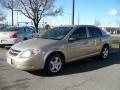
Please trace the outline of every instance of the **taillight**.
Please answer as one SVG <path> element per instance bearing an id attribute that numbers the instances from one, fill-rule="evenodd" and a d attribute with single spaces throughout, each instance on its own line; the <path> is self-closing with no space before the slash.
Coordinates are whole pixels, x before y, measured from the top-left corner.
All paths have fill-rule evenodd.
<path id="1" fill-rule="evenodd" d="M 10 38 L 17 38 L 17 35 L 15 33 L 11 35 Z"/>

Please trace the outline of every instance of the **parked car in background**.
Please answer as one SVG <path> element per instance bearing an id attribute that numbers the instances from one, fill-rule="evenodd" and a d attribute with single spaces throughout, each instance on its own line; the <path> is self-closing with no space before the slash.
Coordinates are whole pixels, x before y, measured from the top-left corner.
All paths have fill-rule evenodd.
<path id="1" fill-rule="evenodd" d="M 16 27 L 10 26 L 8 27 L 7 27 L 1 30 L 0 33 L 0 46 L 7 47 L 7 46 L 11 46 L 16 43 L 21 41 L 30 39 L 34 37 L 35 37 L 35 32 L 32 28 L 28 27 L 24 26 L 26 27 Z"/>
<path id="2" fill-rule="evenodd" d="M 7 27 L 7 25 L 3 26 L 5 25 L 0 25 L 0 31 Z"/>
<path id="3" fill-rule="evenodd" d="M 98 55 L 103 59 L 107 59 L 109 55 L 109 50 L 111 46 L 111 36 L 99 28 L 94 26 L 86 25 L 81 25 L 77 26 L 63 26 L 52 28 L 51 30 L 47 31 L 40 36 L 40 38 L 38 38 L 21 42 L 18 43 L 11 47 L 7 54 L 7 62 L 14 67 L 19 69 L 24 70 L 30 71 L 33 70 L 44 69 L 50 74 L 55 74 L 59 72 L 62 68 L 64 64 L 70 62 L 93 56 Z"/>

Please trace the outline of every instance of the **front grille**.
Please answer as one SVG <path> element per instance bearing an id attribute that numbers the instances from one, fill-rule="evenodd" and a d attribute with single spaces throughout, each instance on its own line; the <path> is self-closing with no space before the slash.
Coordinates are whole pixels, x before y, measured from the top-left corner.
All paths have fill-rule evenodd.
<path id="1" fill-rule="evenodd" d="M 21 51 L 13 49 L 10 49 L 9 54 L 15 56 L 17 56 Z"/>

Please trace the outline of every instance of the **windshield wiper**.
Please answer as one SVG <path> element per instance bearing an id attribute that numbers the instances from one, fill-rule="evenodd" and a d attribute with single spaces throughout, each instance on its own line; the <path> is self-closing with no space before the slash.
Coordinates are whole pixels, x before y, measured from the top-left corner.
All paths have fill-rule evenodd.
<path id="1" fill-rule="evenodd" d="M 40 37 L 38 38 L 48 39 L 50 38 L 44 37 Z"/>
<path id="2" fill-rule="evenodd" d="M 61 39 L 51 37 L 48 39 L 59 40 Z"/>

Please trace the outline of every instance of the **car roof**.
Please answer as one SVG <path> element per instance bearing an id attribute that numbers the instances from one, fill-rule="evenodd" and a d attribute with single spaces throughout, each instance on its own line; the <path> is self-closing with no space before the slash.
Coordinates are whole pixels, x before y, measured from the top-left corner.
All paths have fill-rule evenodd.
<path id="1" fill-rule="evenodd" d="M 33 29 L 31 27 L 25 26 L 8 26 L 2 29 L 3 31 L 7 29 L 11 29 L 10 28 L 18 30 L 18 29 L 23 28 L 29 28 Z"/>
<path id="2" fill-rule="evenodd" d="M 63 25 L 61 26 L 56 26 L 59 27 L 80 27 L 84 26 L 87 27 L 85 26 L 90 27 L 98 27 L 94 25 Z"/>

